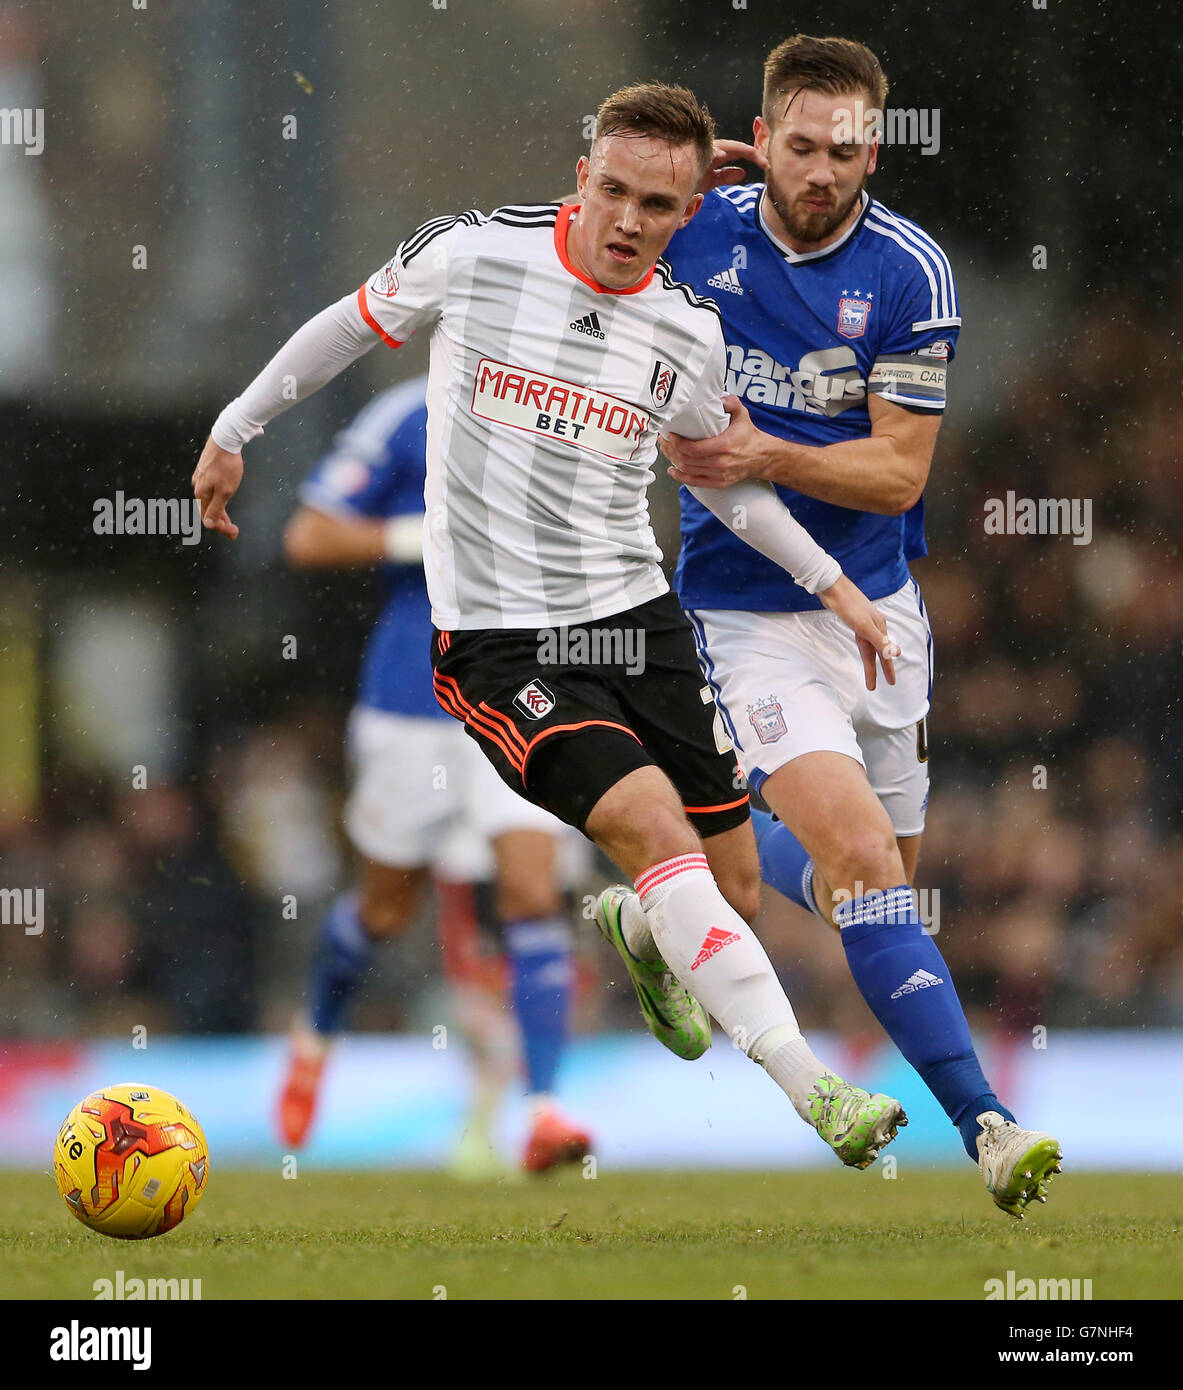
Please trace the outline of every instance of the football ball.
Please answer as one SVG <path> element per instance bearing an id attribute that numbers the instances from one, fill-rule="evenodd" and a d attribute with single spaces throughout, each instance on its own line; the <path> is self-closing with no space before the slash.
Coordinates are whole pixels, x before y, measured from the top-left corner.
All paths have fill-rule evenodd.
<path id="1" fill-rule="evenodd" d="M 170 1094 L 145 1084 L 121 1084 L 94 1092 L 73 1108 L 60 1129 L 54 1152 L 54 1170 L 59 1191 L 75 1217 L 97 1232 L 120 1239 L 141 1239 L 156 1236 L 175 1227 L 195 1207 L 205 1191 L 209 1170 L 208 1146 L 200 1125 L 181 1103 Z"/>

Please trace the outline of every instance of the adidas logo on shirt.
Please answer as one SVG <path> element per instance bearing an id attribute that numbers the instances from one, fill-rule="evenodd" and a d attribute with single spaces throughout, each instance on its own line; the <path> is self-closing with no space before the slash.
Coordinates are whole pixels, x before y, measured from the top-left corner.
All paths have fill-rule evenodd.
<path id="1" fill-rule="evenodd" d="M 725 946 L 741 940 L 739 934 L 716 927 L 711 928 L 703 942 L 698 954 L 689 969 L 693 971 L 719 953 Z"/>
<path id="2" fill-rule="evenodd" d="M 601 329 L 598 313 L 593 312 L 570 323 L 569 328 L 587 335 L 593 338 L 601 340 L 605 339 L 605 334 Z"/>
<path id="3" fill-rule="evenodd" d="M 723 290 L 734 294 L 743 295 L 745 291 L 738 281 L 738 275 L 735 267 L 730 267 L 725 270 L 721 271 L 707 281 L 709 287 Z"/>
<path id="4" fill-rule="evenodd" d="M 944 984 L 944 980 L 924 970 L 919 970 L 912 975 L 890 996 L 893 1000 L 937 985 Z"/>

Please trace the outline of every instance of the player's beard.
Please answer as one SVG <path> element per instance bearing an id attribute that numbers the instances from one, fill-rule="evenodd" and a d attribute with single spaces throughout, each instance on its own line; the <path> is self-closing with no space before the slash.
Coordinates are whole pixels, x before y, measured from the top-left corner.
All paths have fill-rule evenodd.
<path id="1" fill-rule="evenodd" d="M 800 199 L 792 203 L 768 172 L 766 176 L 766 191 L 772 205 L 786 230 L 794 240 L 807 243 L 821 242 L 831 235 L 844 222 L 859 199 L 866 181 L 866 175 L 846 200 L 823 212 L 813 212 L 800 205 Z"/>

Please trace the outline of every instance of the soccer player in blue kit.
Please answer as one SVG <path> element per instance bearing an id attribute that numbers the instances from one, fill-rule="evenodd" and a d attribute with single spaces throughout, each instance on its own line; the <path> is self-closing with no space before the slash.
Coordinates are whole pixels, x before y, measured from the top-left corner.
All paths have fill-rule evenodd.
<path id="1" fill-rule="evenodd" d="M 868 195 L 863 185 L 876 166 L 879 146 L 858 116 L 884 109 L 888 85 L 875 54 L 854 40 L 797 35 L 776 47 L 766 61 L 762 113 L 754 122 L 755 146 L 720 141 L 700 212 L 673 237 L 666 255 L 677 277 L 716 301 L 722 313 L 728 358 L 729 429 L 707 440 L 662 439 L 673 477 L 688 487 L 721 487 L 751 478 L 771 480 L 792 512 L 882 611 L 899 646 L 895 684 L 865 689 L 863 664 L 849 634 L 783 571 L 752 549 L 682 488 L 682 547 L 675 583 L 694 630 L 701 660 L 745 776 L 776 814 L 754 813 L 763 880 L 838 928 L 852 976 L 873 1013 L 946 1111 L 999 1208 L 1021 1218 L 1030 1200 L 1041 1200 L 1062 1155 L 1053 1137 L 1019 1127 L 983 1075 L 948 967 L 918 918 L 912 891 L 928 795 L 926 719 L 931 695 L 932 641 L 924 605 L 907 561 L 925 555 L 923 498 L 961 321 L 950 264 L 933 238 Z M 765 184 L 738 184 L 737 156 L 763 167 Z"/>
<path id="2" fill-rule="evenodd" d="M 426 375 L 379 394 L 349 425 L 301 488 L 301 504 L 284 533 L 288 561 L 299 568 L 380 568 L 388 599 L 368 641 L 348 735 L 353 784 L 344 817 L 346 831 L 360 858 L 357 890 L 339 894 L 324 917 L 311 969 L 308 1009 L 293 1030 L 278 1122 L 286 1143 L 299 1147 L 312 1125 L 329 1050 L 382 942 L 405 931 L 413 920 L 432 870 L 441 922 L 472 918 L 463 886 L 476 879 L 493 878 L 526 1074 L 531 1125 L 522 1166 L 535 1173 L 585 1156 L 591 1139 L 559 1112 L 554 1094 L 570 1014 L 572 934 L 563 904 L 560 877 L 583 847 L 575 832 L 507 787 L 459 725 L 441 709 L 433 693 L 428 647 L 431 624 L 423 562 L 424 479 L 426 468 Z M 495 1173 L 490 1127 L 495 1101 L 505 1079 L 505 1042 L 475 981 L 452 980 L 476 1066 L 476 1095 L 452 1169 L 464 1176 Z"/>

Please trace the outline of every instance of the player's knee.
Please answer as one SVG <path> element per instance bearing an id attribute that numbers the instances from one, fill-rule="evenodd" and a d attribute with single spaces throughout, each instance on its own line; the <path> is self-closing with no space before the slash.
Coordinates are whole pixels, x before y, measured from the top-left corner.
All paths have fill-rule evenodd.
<path id="1" fill-rule="evenodd" d="M 519 921 L 554 916 L 560 913 L 562 905 L 560 894 L 552 874 L 536 875 L 519 872 L 508 872 L 498 879 L 496 890 L 497 912 L 502 921 Z"/>
<path id="2" fill-rule="evenodd" d="M 685 854 L 702 852 L 702 842 L 688 819 L 676 792 L 665 776 L 653 767 L 642 767 L 620 780 L 597 802 L 585 824 L 585 832 L 608 855 L 634 876 L 655 864 Z"/>
<path id="3" fill-rule="evenodd" d="M 816 858 L 832 891 L 859 896 L 865 892 L 893 887 L 904 881 L 903 869 L 892 828 L 888 825 L 859 827 L 837 834 Z"/>
<path id="4" fill-rule="evenodd" d="M 701 853 L 701 841 L 683 813 L 661 806 L 653 806 L 642 816 L 623 819 L 598 827 L 593 839 L 613 859 L 625 866 L 639 865 L 643 869 L 687 853 Z"/>
<path id="5" fill-rule="evenodd" d="M 367 933 L 378 940 L 401 935 L 409 928 L 414 914 L 408 905 L 391 897 L 376 895 L 364 895 L 359 904 L 359 917 Z"/>

